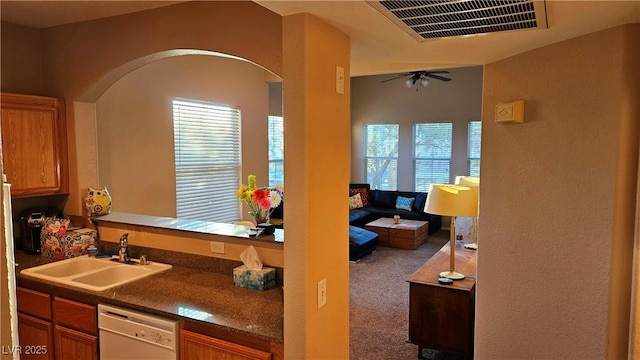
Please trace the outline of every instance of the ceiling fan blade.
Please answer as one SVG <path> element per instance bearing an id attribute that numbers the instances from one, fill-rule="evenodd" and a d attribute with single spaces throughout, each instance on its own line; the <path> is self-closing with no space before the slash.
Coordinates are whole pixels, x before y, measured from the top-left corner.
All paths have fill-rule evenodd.
<path id="1" fill-rule="evenodd" d="M 401 74 L 396 76 L 396 77 L 388 79 L 381 81 L 381 83 L 383 83 L 389 81 L 398 79 L 404 77 L 409 76 L 414 74 L 408 73 L 405 74 Z"/>
<path id="2" fill-rule="evenodd" d="M 423 73 L 430 74 L 439 74 L 444 73 L 448 74 L 451 72 L 447 71 L 426 71 Z"/>
<path id="3" fill-rule="evenodd" d="M 439 80 L 447 82 L 452 80 L 449 78 L 447 78 L 442 76 L 436 75 L 432 73 L 425 73 L 424 76 L 433 78 Z"/>

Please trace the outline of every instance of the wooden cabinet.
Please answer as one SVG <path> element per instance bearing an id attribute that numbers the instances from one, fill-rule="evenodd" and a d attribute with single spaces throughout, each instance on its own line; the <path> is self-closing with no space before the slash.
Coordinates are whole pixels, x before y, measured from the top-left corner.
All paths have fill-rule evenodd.
<path id="1" fill-rule="evenodd" d="M 7 176 L 8 182 L 12 184 L 11 197 L 26 197 L 44 195 L 64 194 L 68 193 L 68 156 L 64 102 L 54 98 L 6 93 L 0 93 L 2 149 L 4 172 Z"/>
<path id="2" fill-rule="evenodd" d="M 60 360 L 64 359 L 73 360 L 79 359 L 94 360 L 98 360 L 98 341 L 96 336 L 91 335 L 64 327 L 63 326 L 55 325 L 54 335 L 55 339 L 55 359 Z"/>
<path id="3" fill-rule="evenodd" d="M 54 356 L 53 325 L 51 321 L 51 308 L 50 295 L 19 287 L 16 289 L 18 316 L 18 326 L 20 350 L 21 359 L 44 359 L 53 360 Z"/>
<path id="4" fill-rule="evenodd" d="M 55 358 L 58 360 L 68 359 L 69 360 L 79 359 L 98 360 L 98 340 L 97 311 L 95 306 L 73 301 L 58 297 L 54 297 L 53 304 L 53 321 L 55 325 L 54 331 L 55 345 Z"/>
<path id="5" fill-rule="evenodd" d="M 18 318 L 19 338 L 21 359 L 54 359 L 53 346 L 53 330 L 51 322 L 42 320 L 22 313 L 18 313 Z"/>
<path id="6" fill-rule="evenodd" d="M 465 275 L 464 279 L 455 281 L 450 285 L 443 285 L 438 282 L 440 272 L 449 270 L 450 258 L 450 246 L 448 242 L 442 249 L 431 258 L 407 280 L 410 284 L 409 335 L 409 340 L 419 346 L 419 357 L 424 347 L 448 352 L 462 353 L 470 357 L 473 353 L 475 305 L 476 251 L 463 248 L 460 244 L 455 246 L 455 270 Z"/>
<path id="7" fill-rule="evenodd" d="M 51 295 L 24 288 L 18 287 L 16 291 L 17 295 L 18 315 L 18 325 L 22 359 L 67 359 L 71 360 L 80 359 L 96 360 L 99 358 L 97 316 L 96 306 L 94 306 L 58 297 L 51 299 Z"/>
<path id="8" fill-rule="evenodd" d="M 243 360 L 272 360 L 272 354 L 267 352 L 208 336 L 186 330 L 180 330 L 180 359 L 185 360 L 208 359 Z"/>

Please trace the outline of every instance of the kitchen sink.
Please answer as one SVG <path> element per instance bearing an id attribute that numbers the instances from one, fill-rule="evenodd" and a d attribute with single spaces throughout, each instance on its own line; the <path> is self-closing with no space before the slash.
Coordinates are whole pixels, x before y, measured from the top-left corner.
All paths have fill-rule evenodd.
<path id="1" fill-rule="evenodd" d="M 108 261 L 91 257 L 85 257 L 83 256 L 40 266 L 32 269 L 26 269 L 26 272 L 32 272 L 36 274 L 50 277 L 59 278 L 67 277 L 90 271 L 113 266 L 114 264 Z"/>
<path id="2" fill-rule="evenodd" d="M 20 274 L 24 275 L 66 285 L 97 291 L 102 291 L 153 275 L 171 268 L 171 265 L 152 261 L 144 265 L 140 265 L 138 259 L 133 259 L 127 264 L 119 262 L 109 258 L 104 259 L 86 256 L 77 257 L 46 264 L 31 268 L 22 270 Z"/>

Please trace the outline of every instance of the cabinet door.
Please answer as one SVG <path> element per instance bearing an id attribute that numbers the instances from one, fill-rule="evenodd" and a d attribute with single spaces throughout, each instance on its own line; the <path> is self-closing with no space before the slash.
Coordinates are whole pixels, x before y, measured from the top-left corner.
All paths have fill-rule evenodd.
<path id="1" fill-rule="evenodd" d="M 45 321 L 22 313 L 18 313 L 18 325 L 20 349 L 21 359 L 26 360 L 35 359 L 42 360 L 40 359 L 54 360 L 53 326 L 51 322 Z"/>
<path id="2" fill-rule="evenodd" d="M 82 303 L 62 298 L 55 296 L 53 302 L 53 319 L 55 325 L 60 325 L 64 327 L 76 330 L 93 335 L 98 335 L 97 316 L 96 306 Z"/>
<path id="3" fill-rule="evenodd" d="M 272 360 L 271 354 L 269 353 L 241 345 L 225 341 L 185 330 L 181 330 L 180 335 L 180 356 L 181 360 L 212 359 L 239 360 Z"/>
<path id="4" fill-rule="evenodd" d="M 70 329 L 55 324 L 55 332 L 54 330 L 56 352 L 55 357 L 56 360 L 75 360 L 79 359 L 94 360 L 98 360 L 98 337 Z"/>
<path id="5" fill-rule="evenodd" d="M 67 178 L 67 153 L 66 132 L 62 102 L 53 98 L 30 96 L 2 93 L 1 126 L 4 171 L 8 178 L 8 182 L 12 184 L 12 197 L 20 197 L 67 193 L 68 189 Z"/>

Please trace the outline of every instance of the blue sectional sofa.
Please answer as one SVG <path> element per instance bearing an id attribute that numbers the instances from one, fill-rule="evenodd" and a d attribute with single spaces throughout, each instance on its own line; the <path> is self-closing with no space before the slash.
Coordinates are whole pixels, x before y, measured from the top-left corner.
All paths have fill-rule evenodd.
<path id="1" fill-rule="evenodd" d="M 429 226 L 428 233 L 431 234 L 441 229 L 442 219 L 441 215 L 428 214 L 423 211 L 427 196 L 426 192 L 415 192 L 388 190 L 370 190 L 370 184 L 364 183 L 354 183 L 349 185 L 349 196 L 357 193 L 366 194 L 368 204 L 362 207 L 349 210 L 349 224 L 357 227 L 364 228 L 366 224 L 379 218 L 384 217 L 392 218 L 395 215 L 399 215 L 403 219 L 417 220 L 429 222 Z M 396 207 L 396 203 L 399 196 L 406 198 L 414 199 L 410 210 L 401 209 Z"/>

